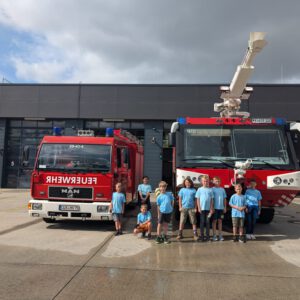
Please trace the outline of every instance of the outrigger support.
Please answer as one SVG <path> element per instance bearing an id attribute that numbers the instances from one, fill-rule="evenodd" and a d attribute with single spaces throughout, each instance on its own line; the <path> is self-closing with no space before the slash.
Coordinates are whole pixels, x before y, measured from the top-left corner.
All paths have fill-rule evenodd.
<path id="1" fill-rule="evenodd" d="M 221 86 L 220 88 L 222 92 L 220 98 L 223 99 L 223 103 L 214 103 L 214 111 L 219 112 L 221 117 L 244 117 L 246 118 L 250 116 L 249 112 L 239 112 L 241 101 L 249 98 L 250 94 L 254 89 L 251 87 L 246 87 L 247 82 L 254 68 L 252 62 L 256 54 L 260 52 L 266 45 L 265 34 L 264 32 L 251 32 L 247 50 L 244 58 L 241 65 L 238 66 L 231 83 L 229 87 L 227 86 Z"/>

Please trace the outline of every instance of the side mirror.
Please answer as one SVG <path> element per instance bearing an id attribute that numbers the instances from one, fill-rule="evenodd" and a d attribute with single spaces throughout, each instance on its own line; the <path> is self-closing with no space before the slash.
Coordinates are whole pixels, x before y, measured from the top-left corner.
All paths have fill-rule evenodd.
<path id="1" fill-rule="evenodd" d="M 169 133 L 168 136 L 168 145 L 169 147 L 173 147 L 176 146 L 176 134 L 175 132 L 173 133 Z"/>

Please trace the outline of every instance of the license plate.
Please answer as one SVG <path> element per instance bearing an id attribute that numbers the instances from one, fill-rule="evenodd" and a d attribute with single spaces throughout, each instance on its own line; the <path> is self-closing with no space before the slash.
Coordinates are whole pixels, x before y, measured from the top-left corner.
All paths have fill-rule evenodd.
<path id="1" fill-rule="evenodd" d="M 62 211 L 80 211 L 80 206 L 78 205 L 59 205 L 59 210 Z"/>
<path id="2" fill-rule="evenodd" d="M 107 216 L 101 216 L 101 220 L 109 220 L 109 217 Z"/>

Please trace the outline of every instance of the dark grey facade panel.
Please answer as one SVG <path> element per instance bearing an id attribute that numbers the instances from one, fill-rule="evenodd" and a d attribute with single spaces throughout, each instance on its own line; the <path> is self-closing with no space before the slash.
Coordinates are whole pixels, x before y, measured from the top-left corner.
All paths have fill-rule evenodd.
<path id="1" fill-rule="evenodd" d="M 5 138 L 6 128 L 6 124 L 5 120 L 0 120 L 0 188 L 1 186 L 3 177 L 4 165 L 4 156 L 5 150 L 4 152 L 5 146 Z"/>
<path id="2" fill-rule="evenodd" d="M 39 108 L 38 117 L 53 118 L 80 118 L 80 97 L 79 93 L 80 89 L 78 85 L 76 86 L 66 85 L 68 86 L 40 86 L 39 91 Z"/>
<path id="3" fill-rule="evenodd" d="M 145 122 L 144 141 L 144 175 L 149 176 L 152 187 L 154 190 L 158 186 L 158 182 L 162 180 L 162 158 L 161 160 L 162 152 L 163 130 L 163 122 L 159 121 L 155 121 L 151 122 Z"/>
<path id="4" fill-rule="evenodd" d="M 0 89 L 0 117 L 5 118 L 25 118 L 23 117 L 78 119 L 103 119 L 107 118 L 116 119 L 147 120 L 172 120 L 180 116 L 203 117 L 218 116 L 213 111 L 213 104 L 220 101 L 219 85 L 121 85 L 53 84 L 1 84 Z M 300 111 L 300 85 L 264 85 L 253 85 L 254 91 L 249 101 L 249 108 L 252 116 L 269 117 L 284 117 L 290 120 L 299 120 L 298 111 Z M 242 106 L 248 106 L 248 102 Z"/>

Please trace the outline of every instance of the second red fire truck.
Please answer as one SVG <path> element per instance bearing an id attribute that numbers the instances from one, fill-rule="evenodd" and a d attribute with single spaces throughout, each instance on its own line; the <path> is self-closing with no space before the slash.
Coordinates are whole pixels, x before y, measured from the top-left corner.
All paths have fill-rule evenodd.
<path id="1" fill-rule="evenodd" d="M 139 140 L 128 132 L 120 130 L 107 130 L 107 137 L 93 137 L 91 131 L 80 131 L 79 136 L 45 136 L 40 144 L 31 181 L 31 199 L 28 205 L 30 216 L 43 218 L 45 222 L 54 223 L 56 219 L 111 220 L 111 215 L 109 207 L 116 183 L 121 181 L 126 197 L 127 204 L 136 200 L 137 185 L 141 182 L 143 171 L 143 147 Z"/>

